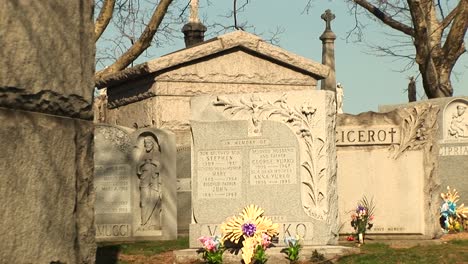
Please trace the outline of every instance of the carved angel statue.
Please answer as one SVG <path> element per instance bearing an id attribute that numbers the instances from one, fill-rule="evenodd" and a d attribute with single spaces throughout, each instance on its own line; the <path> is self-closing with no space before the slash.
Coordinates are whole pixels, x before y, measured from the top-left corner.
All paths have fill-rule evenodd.
<path id="1" fill-rule="evenodd" d="M 158 157 L 155 152 L 157 152 L 159 147 L 158 143 L 154 141 L 151 137 L 146 137 L 143 142 L 144 146 L 143 153 L 137 166 L 137 175 L 139 179 L 140 198 L 141 218 L 141 225 L 143 226 L 149 224 L 155 226 L 159 226 L 159 212 L 158 208 L 160 207 L 161 200 L 160 163 Z"/>
<path id="2" fill-rule="evenodd" d="M 339 114 L 343 113 L 343 100 L 344 94 L 343 89 L 344 87 L 340 84 L 342 83 L 337 83 L 336 90 L 336 101 L 337 113 Z"/>

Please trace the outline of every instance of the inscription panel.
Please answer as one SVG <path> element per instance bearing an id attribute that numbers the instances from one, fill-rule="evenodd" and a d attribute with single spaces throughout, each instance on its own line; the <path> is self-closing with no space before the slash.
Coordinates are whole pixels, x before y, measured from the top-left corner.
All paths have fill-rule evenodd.
<path id="1" fill-rule="evenodd" d="M 131 228 L 129 224 L 123 223 L 121 224 L 106 224 L 96 225 L 96 237 L 104 238 L 109 237 L 126 237 L 130 236 L 130 232 Z"/>
<path id="2" fill-rule="evenodd" d="M 198 162 L 197 166 L 198 170 L 198 198 L 204 199 L 233 198 L 241 198 L 242 162 L 241 150 L 210 150 L 206 151 L 198 151 Z"/>
<path id="3" fill-rule="evenodd" d="M 336 128 L 336 138 L 337 146 L 356 145 L 385 145 L 394 144 L 399 142 L 400 135 L 400 131 L 398 127 L 392 126 L 383 126 L 361 127 L 354 127 L 342 126 Z"/>
<path id="4" fill-rule="evenodd" d="M 269 139 L 263 138 L 256 138 L 250 139 L 246 138 L 248 139 L 241 139 L 225 140 L 221 141 L 221 143 L 223 146 L 230 147 L 236 147 L 255 146 L 263 146 L 270 145 L 271 143 Z"/>
<path id="5" fill-rule="evenodd" d="M 131 193 L 130 188 L 130 179 L 129 175 L 131 175 L 130 166 L 125 164 L 117 164 L 113 165 L 95 165 L 95 178 L 94 183 L 96 194 L 95 210 L 96 214 L 117 213 L 131 213 L 130 197 Z"/>
<path id="6" fill-rule="evenodd" d="M 439 156 L 467 156 L 468 154 L 468 145 L 449 145 L 447 146 L 440 146 L 439 151 Z"/>
<path id="7" fill-rule="evenodd" d="M 276 243 L 280 245 L 284 245 L 284 238 L 291 237 L 300 236 L 303 241 L 309 241 L 313 239 L 313 224 L 309 222 L 277 222 L 279 226 L 278 232 L 279 232 Z M 221 224 L 200 224 L 200 232 L 199 236 L 221 236 Z"/>
<path id="8" fill-rule="evenodd" d="M 251 149 L 249 154 L 250 160 L 250 185 L 256 185 L 281 184 L 296 184 L 296 148 L 291 147 L 289 148 L 273 148 Z"/>

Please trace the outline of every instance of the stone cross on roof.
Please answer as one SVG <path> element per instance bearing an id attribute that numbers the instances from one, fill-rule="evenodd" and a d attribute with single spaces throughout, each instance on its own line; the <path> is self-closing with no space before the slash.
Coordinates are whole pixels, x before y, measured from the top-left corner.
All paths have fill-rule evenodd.
<path id="1" fill-rule="evenodd" d="M 335 20 L 335 15 L 332 13 L 330 9 L 327 9 L 321 16 L 321 17 L 326 23 L 326 31 L 331 31 L 331 22 L 334 18 Z"/>
<path id="2" fill-rule="evenodd" d="M 190 15 L 189 22 L 199 23 L 198 10 L 198 5 L 199 1 L 197 0 L 191 0 L 190 3 Z"/>

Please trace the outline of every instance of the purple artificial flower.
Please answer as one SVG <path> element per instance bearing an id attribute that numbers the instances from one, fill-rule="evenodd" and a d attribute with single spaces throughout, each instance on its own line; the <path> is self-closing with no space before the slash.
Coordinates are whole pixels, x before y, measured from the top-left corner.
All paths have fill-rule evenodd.
<path id="1" fill-rule="evenodd" d="M 256 230 L 256 227 L 254 223 L 248 222 L 246 223 L 245 223 L 241 226 L 243 234 L 247 236 L 247 237 L 251 237 L 255 234 Z"/>

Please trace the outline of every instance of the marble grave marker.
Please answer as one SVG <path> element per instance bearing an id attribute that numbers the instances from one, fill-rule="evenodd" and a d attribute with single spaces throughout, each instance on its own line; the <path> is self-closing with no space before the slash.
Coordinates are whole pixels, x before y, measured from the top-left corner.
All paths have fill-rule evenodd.
<path id="1" fill-rule="evenodd" d="M 438 186 L 435 160 L 436 156 L 435 143 L 436 145 L 438 107 L 430 104 L 422 104 L 414 107 L 400 109 L 387 113 L 377 113 L 369 112 L 356 115 L 340 115 L 337 119 L 338 190 L 339 198 L 340 220 L 344 227 L 339 231 L 343 234 L 355 232 L 350 225 L 351 219 L 351 211 L 355 209 L 359 200 L 365 195 L 368 199 L 373 199 L 376 206 L 374 227 L 366 233 L 370 235 L 417 235 L 431 238 L 438 230 L 437 226 Z"/>
<path id="2" fill-rule="evenodd" d="M 228 218 L 236 214 L 247 205 L 256 204 L 265 210 L 265 214 L 280 225 L 279 243 L 283 243 L 284 236 L 300 234 L 304 240 L 304 245 L 337 244 L 338 220 L 336 184 L 335 124 L 334 93 L 327 91 L 295 91 L 283 93 L 259 93 L 238 95 L 206 96 L 194 98 L 191 103 L 193 140 L 192 145 L 192 197 L 193 221 L 190 227 L 190 247 L 199 247 L 197 238 L 203 235 L 211 235 L 220 234 L 220 224 Z"/>
<path id="3" fill-rule="evenodd" d="M 175 171 L 175 139 L 172 133 L 162 130 L 148 128 L 135 130 L 123 127 L 107 125 L 96 125 L 95 142 L 95 176 L 94 185 L 96 192 L 95 214 L 96 218 L 96 240 L 101 241 L 121 241 L 173 239 L 177 238 L 176 184 Z"/>

